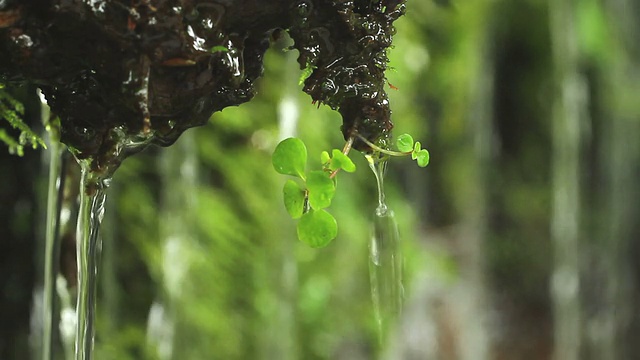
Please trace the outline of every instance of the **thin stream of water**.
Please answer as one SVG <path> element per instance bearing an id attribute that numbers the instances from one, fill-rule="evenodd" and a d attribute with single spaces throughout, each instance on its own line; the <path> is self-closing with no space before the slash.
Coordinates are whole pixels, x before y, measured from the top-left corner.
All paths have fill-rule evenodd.
<path id="1" fill-rule="evenodd" d="M 53 138 L 50 145 L 50 162 L 48 186 L 45 244 L 45 264 L 43 306 L 43 314 L 44 318 L 43 331 L 43 337 L 42 360 L 53 360 L 54 344 L 56 337 L 58 303 L 56 293 L 56 282 L 58 274 L 59 266 L 60 249 L 61 243 L 59 234 L 60 230 L 60 216 L 64 193 L 64 189 L 65 171 L 67 159 L 63 154 L 64 150 L 60 143 Z"/>
<path id="2" fill-rule="evenodd" d="M 387 163 L 386 158 L 377 158 L 371 155 L 366 155 L 367 160 L 377 180 L 378 202 L 373 222 L 373 230 L 369 247 L 370 264 L 369 262 L 372 297 L 374 309 L 379 328 L 379 332 L 381 343 L 385 338 L 401 313 L 403 296 L 402 277 L 402 256 L 400 246 L 400 240 L 394 213 L 387 206 L 385 202 L 384 185 L 384 175 Z"/>
<path id="3" fill-rule="evenodd" d="M 76 360 L 88 360 L 92 359 L 94 340 L 98 265 L 101 246 L 101 240 L 99 234 L 100 224 L 104 214 L 104 206 L 106 198 L 106 190 L 111 180 L 101 178 L 92 172 L 88 164 L 82 164 L 82 172 L 80 192 L 80 208 L 78 217 L 77 236 L 78 282 L 76 343 Z"/>

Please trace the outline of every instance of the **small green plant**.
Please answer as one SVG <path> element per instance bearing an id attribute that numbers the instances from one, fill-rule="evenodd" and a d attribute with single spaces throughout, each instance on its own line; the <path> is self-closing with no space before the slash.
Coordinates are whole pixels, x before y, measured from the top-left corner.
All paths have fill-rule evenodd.
<path id="1" fill-rule="evenodd" d="M 348 156 L 353 140 L 348 141 L 343 150 L 333 149 L 330 153 L 324 150 L 320 156 L 321 170 L 307 171 L 307 149 L 303 141 L 297 138 L 288 138 L 278 144 L 272 156 L 272 163 L 274 168 L 278 173 L 295 177 L 286 181 L 283 188 L 284 204 L 287 211 L 293 219 L 299 219 L 297 226 L 297 233 L 299 240 L 315 248 L 325 247 L 337 236 L 338 227 L 335 218 L 325 210 L 330 206 L 336 191 L 336 176 L 340 170 L 347 172 L 354 172 L 357 168 Z M 415 142 L 410 135 L 404 134 L 397 138 L 397 146 L 400 151 L 394 151 L 381 148 L 361 136 L 357 135 L 360 139 L 370 146 L 374 152 L 394 156 L 410 156 L 422 167 L 428 166 L 429 158 L 429 153 L 426 149 L 422 149 L 420 142 Z"/>
<path id="2" fill-rule="evenodd" d="M 9 93 L 4 88 L 4 84 L 0 83 L 0 117 L 6 120 L 11 127 L 20 131 L 20 133 L 17 140 L 4 129 L 0 127 L 0 141 L 7 145 L 11 154 L 16 154 L 23 157 L 24 151 L 24 146 L 29 145 L 35 149 L 39 146 L 45 148 L 47 148 L 42 138 L 33 132 L 23 120 L 24 112 L 24 106 Z"/>
<path id="3" fill-rule="evenodd" d="M 336 181 L 335 177 L 339 170 L 350 172 L 356 171 L 355 165 L 347 155 L 338 149 L 333 149 L 331 155 L 325 151 L 320 155 L 321 170 L 306 171 L 307 159 L 307 150 L 305 144 L 298 138 L 288 138 L 279 143 L 272 156 L 272 164 L 278 173 L 295 177 L 297 180 L 289 179 L 284 185 L 283 191 L 285 208 L 293 219 L 300 219 L 297 226 L 297 233 L 300 240 L 312 247 L 316 248 L 323 247 L 330 243 L 337 235 L 337 223 L 334 217 L 324 209 L 330 206 L 336 190 Z M 348 152 L 349 146 L 344 152 Z"/>

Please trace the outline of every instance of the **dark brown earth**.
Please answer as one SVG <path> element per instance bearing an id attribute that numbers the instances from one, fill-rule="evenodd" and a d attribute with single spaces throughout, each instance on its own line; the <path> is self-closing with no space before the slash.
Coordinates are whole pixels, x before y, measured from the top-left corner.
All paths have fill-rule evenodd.
<path id="1" fill-rule="evenodd" d="M 213 112 L 248 101 L 255 95 L 254 82 L 262 74 L 263 56 L 273 39 L 286 29 L 295 42 L 301 68 L 314 69 L 303 85 L 314 102 L 326 104 L 343 115 L 342 131 L 346 139 L 358 133 L 373 142 L 384 140 L 392 127 L 385 85 L 386 53 L 394 31 L 392 23 L 404 13 L 404 2 L 397 0 L 309 0 L 303 1 L 281 0 L 43 0 L 15 1 L 0 1 L 0 80 L 4 82 L 30 82 L 40 87 L 53 111 L 61 117 L 61 137 L 78 159 L 90 159 L 93 171 L 110 174 L 128 154 L 138 151 L 151 143 L 168 147 L 186 129 L 205 124 Z M 355 141 L 355 149 L 367 150 L 365 143 Z"/>

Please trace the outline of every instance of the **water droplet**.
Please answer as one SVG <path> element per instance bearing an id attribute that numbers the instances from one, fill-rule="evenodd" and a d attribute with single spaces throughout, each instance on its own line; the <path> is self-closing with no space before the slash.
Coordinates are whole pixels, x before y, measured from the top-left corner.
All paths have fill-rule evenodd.
<path id="1" fill-rule="evenodd" d="M 17 46 L 24 48 L 29 48 L 33 46 L 33 42 L 29 36 L 25 34 L 22 34 L 13 39 L 15 40 L 14 41 Z"/>
<path id="2" fill-rule="evenodd" d="M 95 135 L 95 131 L 92 127 L 88 127 L 79 126 L 74 128 L 75 133 L 80 136 L 84 138 L 90 138 L 94 136 Z"/>
<path id="3" fill-rule="evenodd" d="M 192 39 L 192 47 L 198 51 L 207 52 L 209 50 L 206 46 L 206 41 L 204 38 L 197 36 L 192 26 L 188 25 L 187 28 L 187 33 Z"/>
<path id="4" fill-rule="evenodd" d="M 313 10 L 313 4 L 309 1 L 301 1 L 296 4 L 295 8 L 297 12 L 297 15 L 301 17 L 302 18 L 306 18 L 311 15 L 311 14 Z"/>
<path id="5" fill-rule="evenodd" d="M 323 96 L 331 96 L 337 94 L 338 90 L 338 88 L 336 87 L 334 82 L 330 79 L 325 79 L 322 84 L 322 90 L 325 95 Z"/>
<path id="6" fill-rule="evenodd" d="M 205 3 L 201 3 L 196 5 L 197 10 L 199 14 L 200 19 L 200 23 L 203 29 L 208 30 L 212 30 L 217 27 L 220 23 L 226 12 L 225 8 L 222 4 Z"/>
<path id="7" fill-rule="evenodd" d="M 379 216 L 382 216 L 386 214 L 388 209 L 385 201 L 384 184 L 384 176 L 386 172 L 387 164 L 387 157 L 377 153 L 375 154 L 369 154 L 365 155 L 370 168 L 374 174 L 376 179 L 378 194 L 378 206 L 375 213 Z"/>

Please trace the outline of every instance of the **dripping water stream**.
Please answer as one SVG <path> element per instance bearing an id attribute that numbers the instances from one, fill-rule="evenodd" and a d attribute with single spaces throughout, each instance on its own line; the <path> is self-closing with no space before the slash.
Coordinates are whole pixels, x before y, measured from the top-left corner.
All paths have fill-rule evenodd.
<path id="1" fill-rule="evenodd" d="M 394 213 L 386 206 L 384 188 L 384 175 L 387 164 L 386 158 L 377 157 L 373 155 L 365 155 L 368 163 L 376 178 L 378 194 L 378 203 L 373 220 L 373 230 L 369 246 L 369 263 L 372 299 L 381 342 L 384 340 L 401 313 L 403 292 L 402 281 L 402 256 L 399 241 L 399 235 Z"/>
<path id="2" fill-rule="evenodd" d="M 54 344 L 57 337 L 57 318 L 59 308 L 56 293 L 56 282 L 59 270 L 59 262 L 61 241 L 60 240 L 60 216 L 64 194 L 66 166 L 69 159 L 64 154 L 64 149 L 58 141 L 52 137 L 50 145 L 50 164 L 48 186 L 45 244 L 44 302 L 43 307 L 44 320 L 43 329 L 43 339 L 42 360 L 53 360 L 54 352 Z"/>
<path id="3" fill-rule="evenodd" d="M 103 178 L 91 171 L 89 163 L 82 163 L 82 172 L 80 190 L 80 208 L 78 217 L 77 232 L 78 286 L 77 308 L 76 353 L 75 360 L 92 360 L 95 326 L 96 297 L 98 264 L 101 246 L 101 240 L 99 234 L 100 224 L 104 214 L 104 206 L 106 198 L 106 190 L 110 182 L 110 178 Z"/>

